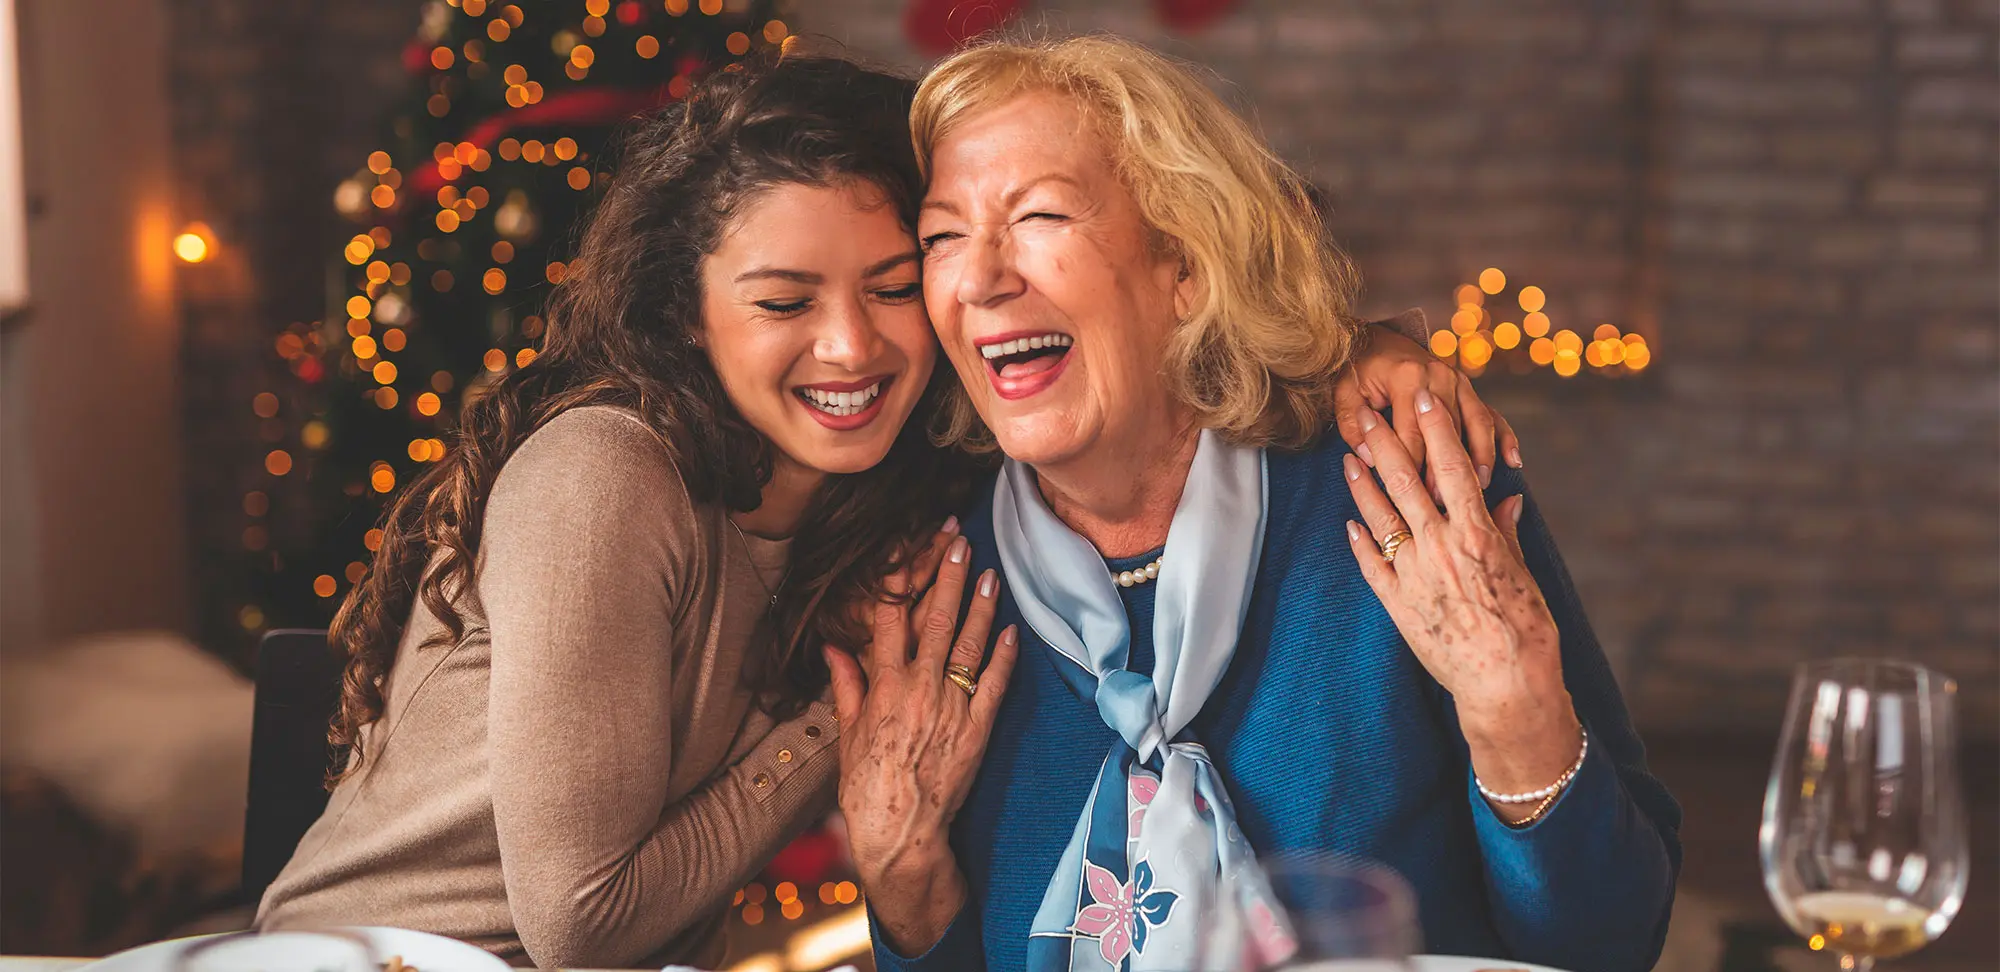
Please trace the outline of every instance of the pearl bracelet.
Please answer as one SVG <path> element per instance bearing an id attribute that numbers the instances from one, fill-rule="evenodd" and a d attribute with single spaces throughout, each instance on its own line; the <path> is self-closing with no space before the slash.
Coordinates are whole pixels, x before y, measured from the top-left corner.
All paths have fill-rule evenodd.
<path id="1" fill-rule="evenodd" d="M 1489 789 L 1475 776 L 1475 783 L 1480 794 L 1488 800 L 1496 804 L 1517 805 L 1544 801 L 1563 790 L 1581 770 L 1588 752 L 1588 737 L 1587 728 L 1581 731 L 1582 744 L 1577 761 L 1552 784 L 1539 790 L 1516 794 L 1500 794 Z"/>

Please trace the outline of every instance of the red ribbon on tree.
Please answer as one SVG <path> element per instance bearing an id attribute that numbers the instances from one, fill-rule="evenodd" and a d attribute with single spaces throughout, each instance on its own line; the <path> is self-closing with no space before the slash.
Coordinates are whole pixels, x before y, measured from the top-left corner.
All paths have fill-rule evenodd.
<path id="1" fill-rule="evenodd" d="M 489 149 L 508 131 L 527 127 L 557 125 L 598 127 L 614 125 L 673 101 L 667 85 L 646 89 L 580 89 L 553 95 L 536 104 L 510 109 L 488 117 L 473 125 L 459 140 L 480 149 Z M 398 195 L 398 200 L 431 196 L 446 183 L 437 160 L 429 158 L 406 179 L 408 189 Z"/>

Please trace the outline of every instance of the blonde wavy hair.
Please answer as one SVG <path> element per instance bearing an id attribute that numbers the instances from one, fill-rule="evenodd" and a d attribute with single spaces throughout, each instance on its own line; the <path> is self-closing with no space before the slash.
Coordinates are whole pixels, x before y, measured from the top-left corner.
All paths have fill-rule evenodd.
<path id="1" fill-rule="evenodd" d="M 1316 439 L 1332 418 L 1337 375 L 1349 362 L 1363 330 L 1351 311 L 1359 280 L 1352 263 L 1330 242 L 1305 180 L 1273 154 L 1260 136 L 1207 86 L 1195 69 L 1127 40 L 1095 35 L 1048 41 L 999 39 L 968 47 L 937 64 L 919 85 L 910 118 L 920 168 L 929 178 L 933 150 L 966 117 L 1029 92 L 1052 92 L 1072 99 L 1106 139 L 1119 176 L 1164 251 L 1185 260 L 1195 290 L 1190 312 L 1171 334 L 1164 376 L 1174 394 L 1195 412 L 1200 426 L 1218 430 L 1234 441 L 1258 446 L 1301 447 Z M 979 451 L 992 448 L 991 438 L 961 389 L 941 411 L 935 434 L 940 441 Z"/>

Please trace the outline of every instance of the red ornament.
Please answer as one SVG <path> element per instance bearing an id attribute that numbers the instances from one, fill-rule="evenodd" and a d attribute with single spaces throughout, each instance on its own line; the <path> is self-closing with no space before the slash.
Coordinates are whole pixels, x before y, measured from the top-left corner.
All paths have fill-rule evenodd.
<path id="1" fill-rule="evenodd" d="M 420 39 L 414 39 L 400 52 L 403 66 L 407 73 L 413 75 L 421 75 L 433 71 L 432 56 L 432 46 Z"/>
<path id="2" fill-rule="evenodd" d="M 845 855 L 842 842 L 821 826 L 802 834 L 780 851 L 767 866 L 764 873 L 775 880 L 789 880 L 801 885 L 816 884 L 835 875 L 836 869 L 842 866 Z"/>
<path id="3" fill-rule="evenodd" d="M 640 3 L 635 0 L 626 0 L 616 8 L 616 17 L 620 23 L 627 26 L 636 25 L 641 19 L 643 11 Z"/>
<path id="4" fill-rule="evenodd" d="M 1154 0 L 1155 8 L 1162 21 L 1171 29 L 1185 33 L 1197 31 L 1209 26 L 1237 5 L 1238 0 Z"/>
<path id="5" fill-rule="evenodd" d="M 1025 0 L 914 0 L 904 14 L 903 24 L 906 35 L 919 50 L 932 56 L 941 55 L 983 33 L 1003 27 L 1019 17 L 1025 8 Z"/>

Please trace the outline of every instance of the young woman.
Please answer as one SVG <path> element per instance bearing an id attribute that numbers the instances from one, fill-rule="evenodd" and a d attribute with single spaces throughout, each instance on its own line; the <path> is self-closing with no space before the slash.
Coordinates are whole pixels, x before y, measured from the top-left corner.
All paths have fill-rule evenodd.
<path id="1" fill-rule="evenodd" d="M 856 651 L 870 637 L 858 608 L 883 598 L 899 561 L 923 577 L 951 537 L 950 519 L 986 472 L 971 458 L 929 444 L 928 422 L 957 378 L 936 364 L 937 344 L 924 313 L 914 229 L 921 191 L 906 121 L 914 84 L 833 59 L 789 57 L 776 64 L 716 75 L 635 132 L 552 307 L 543 353 L 467 411 L 451 455 L 395 502 L 371 573 L 337 618 L 332 638 L 351 655 L 333 741 L 351 752 L 329 805 L 263 900 L 258 925 L 388 924 L 453 936 L 542 967 L 720 964 L 721 924 L 732 896 L 790 837 L 832 808 L 838 760 L 822 643 Z M 1407 365 L 1426 358 L 1409 341 L 1384 340 L 1354 397 L 1459 391 L 1456 376 Z"/>

